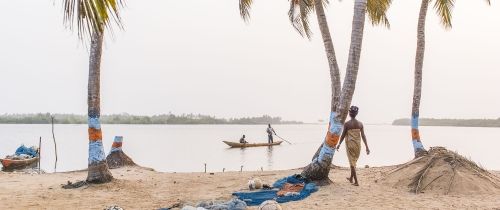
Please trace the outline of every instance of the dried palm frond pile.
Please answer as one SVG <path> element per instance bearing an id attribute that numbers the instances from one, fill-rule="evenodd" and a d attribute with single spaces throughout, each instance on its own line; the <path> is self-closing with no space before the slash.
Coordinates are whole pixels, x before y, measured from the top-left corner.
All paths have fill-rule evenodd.
<path id="1" fill-rule="evenodd" d="M 450 151 L 443 147 L 431 147 L 428 155 L 417 158 L 390 171 L 379 181 L 382 183 L 387 184 L 397 188 L 406 188 L 415 193 L 428 192 L 432 192 L 444 194 L 459 194 L 475 192 L 476 193 L 500 193 L 500 179 L 491 173 L 476 164 L 472 161 L 454 152 Z"/>

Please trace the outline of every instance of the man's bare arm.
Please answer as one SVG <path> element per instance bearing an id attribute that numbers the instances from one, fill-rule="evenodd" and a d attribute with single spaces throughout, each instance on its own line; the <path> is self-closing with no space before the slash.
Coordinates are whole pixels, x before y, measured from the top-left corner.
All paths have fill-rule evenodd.
<path id="1" fill-rule="evenodd" d="M 370 151 L 367 143 L 367 139 L 364 131 L 364 127 L 361 123 L 361 134 L 363 141 L 365 145 L 367 154 L 370 154 Z"/>

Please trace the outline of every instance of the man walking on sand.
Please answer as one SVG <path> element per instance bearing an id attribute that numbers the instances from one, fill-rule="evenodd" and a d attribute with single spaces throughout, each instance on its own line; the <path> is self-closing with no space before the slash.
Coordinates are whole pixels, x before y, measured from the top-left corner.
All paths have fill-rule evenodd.
<path id="1" fill-rule="evenodd" d="M 272 128 L 270 124 L 268 124 L 268 129 L 267 127 L 266 131 L 268 135 L 268 143 L 271 144 L 273 143 L 273 134 L 276 135 L 276 133 L 274 129 Z"/>
<path id="2" fill-rule="evenodd" d="M 355 106 L 351 106 L 349 110 L 349 116 L 352 118 L 344 124 L 344 128 L 341 137 L 340 141 L 337 147 L 338 151 L 345 137 L 347 136 L 346 144 L 346 148 L 351 170 L 351 176 L 346 179 L 350 182 L 355 186 L 359 186 L 357 175 L 355 170 L 357 161 L 360 155 L 361 147 L 361 138 L 362 138 L 366 148 L 367 155 L 369 155 L 370 151 L 368 147 L 363 125 L 361 122 L 356 119 L 358 112 L 359 108 Z"/>

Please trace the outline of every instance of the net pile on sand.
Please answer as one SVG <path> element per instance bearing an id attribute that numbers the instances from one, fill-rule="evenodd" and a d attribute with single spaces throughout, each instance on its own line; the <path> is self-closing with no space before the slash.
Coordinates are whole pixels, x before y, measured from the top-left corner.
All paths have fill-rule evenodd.
<path id="1" fill-rule="evenodd" d="M 428 155 L 417 158 L 390 171 L 380 180 L 380 182 L 398 188 L 405 188 L 416 193 L 427 192 L 431 192 L 443 194 L 489 193 L 500 193 L 500 179 L 486 170 L 482 168 L 472 161 L 454 152 L 450 151 L 443 147 L 431 147 Z"/>

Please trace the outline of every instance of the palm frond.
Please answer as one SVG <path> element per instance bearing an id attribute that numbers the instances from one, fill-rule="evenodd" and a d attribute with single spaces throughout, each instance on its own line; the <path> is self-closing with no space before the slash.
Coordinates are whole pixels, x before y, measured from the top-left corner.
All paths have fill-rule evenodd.
<path id="1" fill-rule="evenodd" d="M 386 15 L 387 11 L 389 8 L 392 2 L 392 0 L 368 0 L 367 3 L 367 12 L 371 21 L 372 25 L 379 25 L 381 24 L 389 28 L 390 28 L 390 23 Z"/>
<path id="2" fill-rule="evenodd" d="M 121 21 L 119 10 L 123 5 L 122 0 L 63 0 L 64 22 L 72 31 L 76 27 L 80 39 L 90 38 L 91 35 L 95 33 L 102 34 L 106 28 L 112 31 L 113 23 L 118 25 L 121 29 L 123 27 Z"/>
<path id="3" fill-rule="evenodd" d="M 452 26 L 452 11 L 454 6 L 455 0 L 435 0 L 434 8 L 436 9 L 437 14 L 441 20 L 441 22 L 445 28 L 451 28 Z"/>
<path id="4" fill-rule="evenodd" d="M 240 15 L 244 21 L 249 21 L 250 17 L 250 11 L 253 1 L 254 0 L 239 0 L 239 5 Z"/>
<path id="5" fill-rule="evenodd" d="M 310 39 L 312 35 L 309 24 L 309 16 L 314 10 L 314 0 L 290 0 L 290 8 L 288 14 L 289 15 L 289 19 L 292 25 L 301 36 L 304 36 Z"/>

